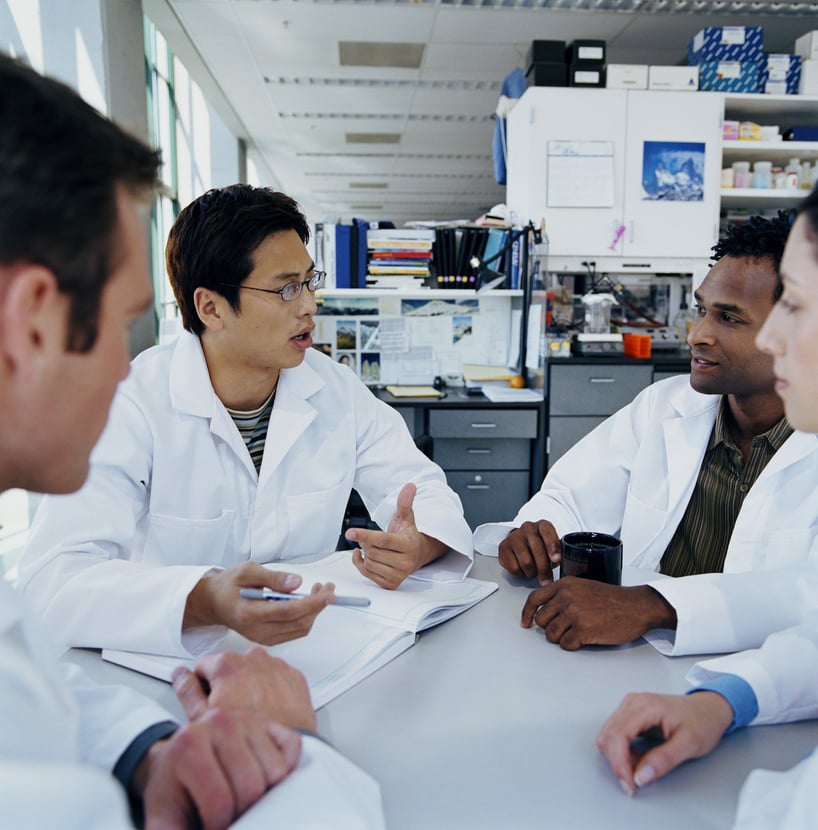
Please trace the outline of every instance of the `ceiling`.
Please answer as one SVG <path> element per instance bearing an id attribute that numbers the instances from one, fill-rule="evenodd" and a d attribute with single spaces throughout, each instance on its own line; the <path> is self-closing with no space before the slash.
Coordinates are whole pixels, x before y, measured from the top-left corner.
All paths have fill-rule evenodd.
<path id="1" fill-rule="evenodd" d="M 571 40 L 585 38 L 607 40 L 609 63 L 683 64 L 688 40 L 704 25 L 763 25 L 766 51 L 791 52 L 795 37 L 817 27 L 818 1 L 796 2 L 721 0 L 144 0 L 144 7 L 234 131 L 255 151 L 262 179 L 298 199 L 310 220 L 349 221 L 351 217 L 394 221 L 474 219 L 504 199 L 504 188 L 495 183 L 491 153 L 493 117 L 504 76 L 523 63 L 531 39 Z M 396 62 L 420 58 L 417 68 L 342 64 L 342 54 L 355 61 Z"/>

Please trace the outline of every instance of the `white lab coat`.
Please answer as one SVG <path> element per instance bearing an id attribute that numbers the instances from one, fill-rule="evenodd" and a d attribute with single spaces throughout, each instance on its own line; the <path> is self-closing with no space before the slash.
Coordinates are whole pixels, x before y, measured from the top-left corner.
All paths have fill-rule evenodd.
<path id="1" fill-rule="evenodd" d="M 621 535 L 625 565 L 655 572 L 683 515 L 693 491 L 716 416 L 719 397 L 694 392 L 685 376 L 654 383 L 574 446 L 549 471 L 540 490 L 508 524 L 480 526 L 475 532 L 474 548 L 492 556 L 510 528 L 544 518 L 551 521 L 560 535 L 584 529 Z M 794 432 L 766 466 L 745 498 L 730 540 L 723 573 L 651 581 L 651 585 L 666 597 L 678 614 L 678 630 L 649 633 L 646 638 L 664 653 L 679 654 L 726 652 L 759 646 L 770 632 L 796 624 L 818 600 L 818 436 Z"/>
<path id="2" fill-rule="evenodd" d="M 34 523 L 28 547 L 20 565 L 20 585 L 54 636 L 72 646 L 110 647 L 181 656 L 199 653 L 223 635 L 212 628 L 180 635 L 186 597 L 197 581 L 213 567 L 226 567 L 250 559 L 266 563 L 304 556 L 334 551 L 350 491 L 354 487 L 361 495 L 373 519 L 384 529 L 393 515 L 399 490 L 410 480 L 418 486 L 413 508 L 418 529 L 448 545 L 459 577 L 471 567 L 471 535 L 458 497 L 447 485 L 442 470 L 417 450 L 400 414 L 376 398 L 349 369 L 310 349 L 301 365 L 281 372 L 259 475 L 237 429 L 212 387 L 199 339 L 186 331 L 174 343 L 149 349 L 136 358 L 115 399 L 106 429 L 93 453 L 89 480 L 76 495 L 45 497 Z"/>
<path id="3" fill-rule="evenodd" d="M 74 666 L 59 666 L 46 644 L 36 623 L 24 609 L 22 597 L 0 578 L 0 827 L 13 830 L 42 830 L 49 827 L 64 830 L 120 830 L 132 827 L 124 793 L 110 771 L 132 740 L 151 725 L 173 719 L 162 707 L 129 689 L 94 683 Z M 379 788 L 375 781 L 319 739 L 305 735 L 299 766 L 285 781 L 273 788 L 235 824 L 243 828 L 280 825 L 295 828 L 331 827 L 381 830 L 384 826 Z"/>

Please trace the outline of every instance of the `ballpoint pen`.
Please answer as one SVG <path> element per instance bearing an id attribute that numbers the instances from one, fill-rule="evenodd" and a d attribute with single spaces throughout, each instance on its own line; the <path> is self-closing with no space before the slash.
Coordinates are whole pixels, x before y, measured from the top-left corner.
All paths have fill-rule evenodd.
<path id="1" fill-rule="evenodd" d="M 266 588 L 240 588 L 240 597 L 247 599 L 258 600 L 284 601 L 304 598 L 310 596 L 310 594 L 300 593 L 286 593 L 276 592 Z M 371 600 L 365 597 L 347 596 L 336 596 L 334 604 L 341 606 L 367 607 L 371 604 Z"/>

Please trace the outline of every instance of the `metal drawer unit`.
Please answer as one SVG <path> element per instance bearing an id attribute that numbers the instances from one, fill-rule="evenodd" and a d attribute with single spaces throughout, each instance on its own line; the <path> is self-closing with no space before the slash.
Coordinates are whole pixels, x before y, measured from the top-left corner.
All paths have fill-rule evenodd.
<path id="1" fill-rule="evenodd" d="M 484 522 L 509 520 L 529 498 L 532 447 L 537 437 L 538 414 L 535 409 L 445 409 L 441 407 L 429 411 L 429 433 L 433 439 L 434 459 L 444 469 L 449 483 L 462 500 L 467 521 L 472 528 Z"/>
<path id="2" fill-rule="evenodd" d="M 652 383 L 652 366 L 648 364 L 630 364 L 590 363 L 572 364 L 567 362 L 561 365 L 550 364 L 549 369 L 548 463 L 549 467 L 579 440 L 611 414 L 631 402 L 638 393 Z"/>

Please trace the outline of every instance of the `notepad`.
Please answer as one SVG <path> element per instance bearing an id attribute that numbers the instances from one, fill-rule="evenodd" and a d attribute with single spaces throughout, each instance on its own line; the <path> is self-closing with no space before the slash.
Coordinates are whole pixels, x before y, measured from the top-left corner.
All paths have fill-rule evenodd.
<path id="1" fill-rule="evenodd" d="M 498 589 L 497 583 L 468 578 L 455 582 L 438 582 L 409 577 L 395 592 L 382 589 L 361 575 L 351 562 L 351 551 L 340 551 L 314 562 L 279 562 L 266 567 L 300 574 L 306 588 L 317 582 L 333 582 L 339 595 L 368 596 L 372 602 L 368 608 L 328 607 L 318 615 L 311 631 L 306 637 L 266 648 L 270 654 L 282 658 L 303 672 L 309 686 L 313 707 L 318 709 L 408 649 L 415 643 L 418 632 L 445 621 L 465 611 Z M 104 648 L 103 659 L 169 682 L 174 669 L 180 665 L 194 666 L 196 660 Z M 255 644 L 235 632 L 231 632 L 214 650 L 244 652 Z"/>
<path id="2" fill-rule="evenodd" d="M 390 385 L 385 388 L 393 397 L 441 397 L 443 393 L 431 386 L 396 386 Z"/>

